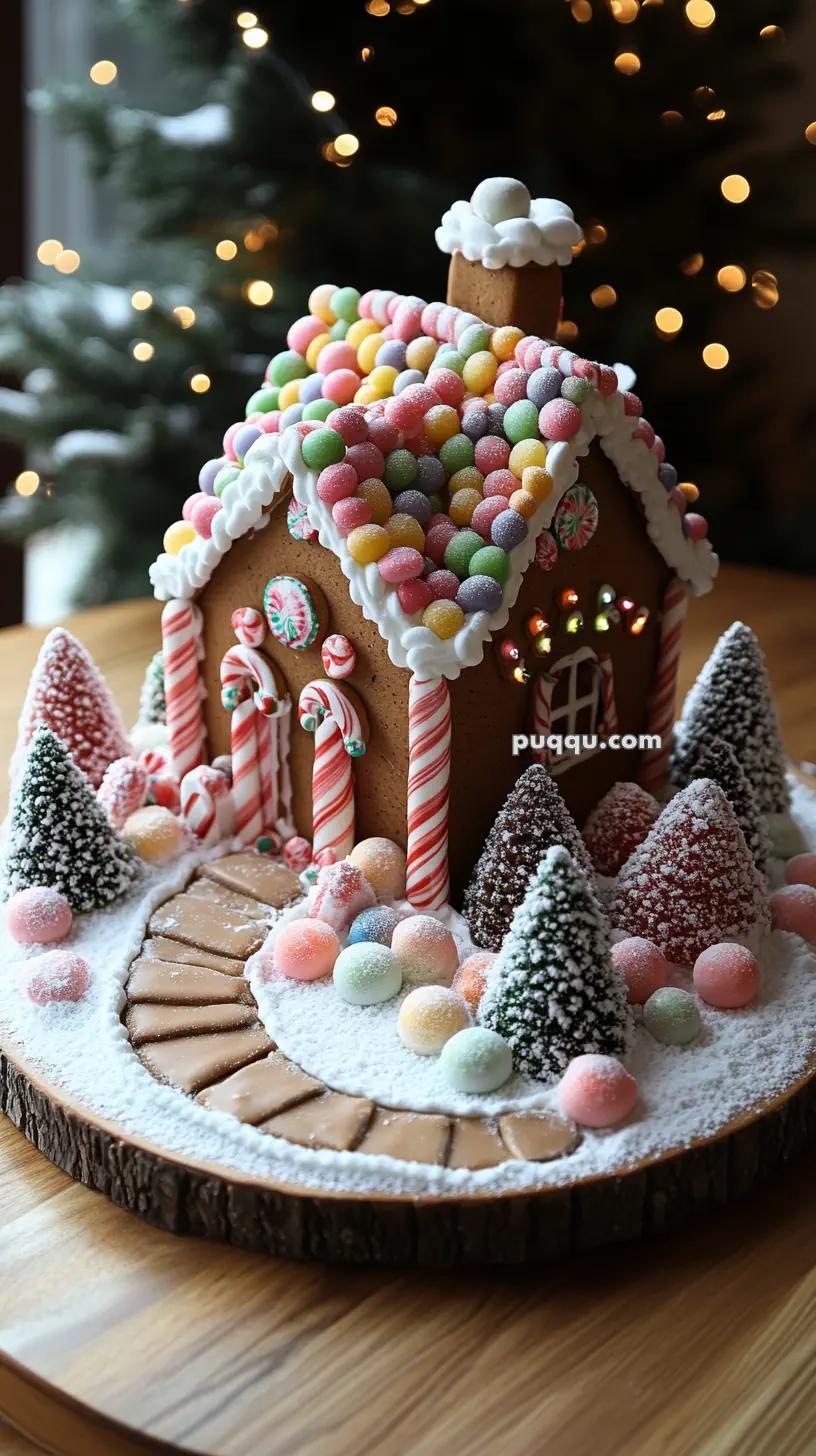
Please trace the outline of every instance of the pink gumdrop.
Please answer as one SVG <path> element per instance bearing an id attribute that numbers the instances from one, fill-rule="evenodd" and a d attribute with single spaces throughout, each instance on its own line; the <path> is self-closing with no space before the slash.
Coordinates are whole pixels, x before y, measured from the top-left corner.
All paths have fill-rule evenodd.
<path id="1" fill-rule="evenodd" d="M 557 1090 L 563 1111 L 578 1124 L 595 1128 L 612 1126 L 622 1121 L 632 1111 L 638 1096 L 638 1084 L 615 1057 L 598 1054 L 585 1054 L 572 1059 Z"/>
<path id="2" fill-rule="evenodd" d="M 502 468 L 491 471 L 485 478 L 483 485 L 483 494 L 485 498 L 499 496 L 506 501 L 520 488 L 520 481 L 510 470 Z"/>
<path id="3" fill-rule="evenodd" d="M 173 813 L 177 813 L 180 808 L 180 791 L 179 782 L 175 775 L 169 772 L 149 776 L 148 784 L 148 802 L 168 809 Z"/>
<path id="4" fill-rule="evenodd" d="M 494 495 L 482 500 L 475 509 L 470 523 L 470 528 L 478 533 L 486 542 L 490 542 L 492 525 L 497 516 L 507 510 L 507 501 L 503 495 Z"/>
<path id="5" fill-rule="evenodd" d="M 340 943 L 334 928 L 316 918 L 289 923 L 280 930 L 274 943 L 274 956 L 276 969 L 286 978 L 301 981 L 314 981 L 328 977 L 331 973 L 340 950 Z"/>
<path id="6" fill-rule="evenodd" d="M 367 425 L 368 438 L 385 454 L 402 447 L 403 442 L 402 432 L 383 416 L 371 418 Z"/>
<path id="7" fill-rule="evenodd" d="M 262 415 L 256 422 L 258 427 L 263 433 L 272 434 L 279 433 L 280 425 L 281 411 L 277 410 L 273 410 Z"/>
<path id="8" fill-rule="evenodd" d="M 786 882 L 791 885 L 802 884 L 816 888 L 816 852 L 807 852 L 795 856 L 788 861 L 784 870 Z"/>
<path id="9" fill-rule="evenodd" d="M 497 958 L 497 953 L 486 951 L 480 951 L 472 954 L 464 960 L 455 973 L 451 988 L 465 1000 L 474 1014 L 478 1011 L 480 1002 L 486 988 L 488 975 Z"/>
<path id="10" fill-rule="evenodd" d="M 547 346 L 541 339 L 534 338 L 528 342 L 521 360 L 522 365 L 530 374 L 542 366 L 544 353 Z"/>
<path id="11" fill-rule="evenodd" d="M 615 394 L 618 388 L 618 378 L 616 372 L 611 368 L 606 366 L 602 366 L 599 371 L 598 388 L 602 396 L 609 397 Z"/>
<path id="12" fill-rule="evenodd" d="M 445 368 L 431 369 L 428 375 L 428 383 L 437 393 L 443 404 L 455 407 L 462 402 L 465 390 L 461 377 L 453 370 Z"/>
<path id="13" fill-rule="evenodd" d="M 353 400 L 361 384 L 360 376 L 349 368 L 339 368 L 327 373 L 322 386 L 322 396 L 340 406 L 349 405 Z"/>
<path id="14" fill-rule="evenodd" d="M 359 482 L 369 479 L 382 480 L 385 469 L 385 461 L 381 450 L 368 440 L 360 444 L 352 446 L 347 450 L 344 463 L 352 466 L 356 473 Z"/>
<path id="15" fill-rule="evenodd" d="M 627 416 L 638 417 L 642 415 L 643 410 L 643 406 L 640 398 L 630 391 L 626 391 L 622 393 L 622 397 L 624 404 L 624 411 Z"/>
<path id="16" fill-rule="evenodd" d="M 400 922 L 394 931 L 391 948 L 395 956 L 421 978 L 430 978 L 443 980 L 449 985 L 458 966 L 458 953 L 455 941 L 450 931 L 435 917 L 422 914 L 413 914 Z"/>
<path id="17" fill-rule="evenodd" d="M 340 435 L 346 445 L 351 446 L 359 444 L 368 438 L 368 426 L 363 408 L 355 405 L 346 405 L 331 412 L 325 422 L 325 427 L 333 430 Z"/>
<path id="18" fill-rule="evenodd" d="M 514 359 L 510 359 L 501 362 L 498 367 L 497 373 L 497 377 L 500 377 L 510 371 L 515 370 L 519 367 Z"/>
<path id="19" fill-rule="evenodd" d="M 412 547 L 396 547 L 387 552 L 377 563 L 379 573 L 384 580 L 391 584 L 398 584 L 420 577 L 424 568 L 424 559 L 422 553 Z"/>
<path id="20" fill-rule="evenodd" d="M 237 457 L 233 448 L 233 441 L 236 434 L 244 425 L 246 421 L 240 421 L 231 425 L 227 430 L 223 438 L 223 448 L 224 454 L 230 462 L 235 462 Z"/>
<path id="21" fill-rule="evenodd" d="M 432 302 L 423 309 L 421 316 L 421 325 L 423 332 L 427 337 L 438 338 L 436 331 L 439 316 L 445 306 L 440 302 Z"/>
<path id="22" fill-rule="evenodd" d="M 204 539 L 210 539 L 212 534 L 212 524 L 215 517 L 223 507 L 221 500 L 215 497 L 204 496 L 194 507 L 190 518 L 190 522 L 199 536 Z"/>
<path id="23" fill-rule="evenodd" d="M 346 497 L 336 502 L 332 509 L 332 518 L 341 536 L 345 539 L 351 531 L 370 522 L 371 518 L 371 505 L 367 500 L 355 497 Z"/>
<path id="24" fill-rule="evenodd" d="M 494 386 L 494 393 L 497 401 L 506 406 L 510 405 L 526 398 L 527 383 L 529 376 L 526 370 L 514 367 L 497 377 Z"/>
<path id="25" fill-rule="evenodd" d="M 510 456 L 511 446 L 507 441 L 496 435 L 485 435 L 475 443 L 474 452 L 474 463 L 477 469 L 484 475 L 488 475 L 492 472 L 507 468 Z"/>
<path id="26" fill-rule="evenodd" d="M 674 487 L 669 494 L 669 500 L 675 505 L 681 516 L 686 515 L 687 505 L 686 497 L 678 487 Z"/>
<path id="27" fill-rule="evenodd" d="M 361 319 L 372 319 L 372 306 L 377 290 L 372 289 L 365 292 L 361 297 L 358 303 L 358 313 Z"/>
<path id="28" fill-rule="evenodd" d="M 656 435 L 652 448 L 652 452 L 657 459 L 659 464 L 665 463 L 666 455 L 665 445 L 661 437 Z"/>
<path id="29" fill-rule="evenodd" d="M 307 868 L 311 862 L 312 854 L 312 846 L 306 839 L 300 836 L 294 836 L 284 844 L 283 857 L 285 864 L 296 873 L 300 873 Z"/>
<path id="30" fill-rule="evenodd" d="M 425 610 L 434 598 L 431 590 L 427 582 L 415 579 L 401 583 L 397 589 L 397 596 L 402 609 L 409 617 Z"/>
<path id="31" fill-rule="evenodd" d="M 458 593 L 460 584 L 457 576 L 451 571 L 442 569 L 431 573 L 425 580 L 434 600 L 455 600 Z"/>
<path id="32" fill-rule="evenodd" d="M 54 950 L 37 957 L 26 963 L 21 972 L 21 984 L 31 1001 L 41 1006 L 62 1002 L 78 1002 L 90 987 L 90 972 L 86 961 L 77 955 L 64 950 Z"/>
<path id="33" fill-rule="evenodd" d="M 421 303 L 403 300 L 398 306 L 395 312 L 393 321 L 394 329 L 394 337 L 406 343 L 410 342 L 420 335 L 422 327 L 421 322 L 423 307 Z"/>
<path id="34" fill-rule="evenodd" d="M 796 883 L 787 885 L 774 893 L 770 902 L 774 929 L 792 932 L 809 942 L 816 942 L 816 888 L 804 883 Z"/>
<path id="35" fill-rule="evenodd" d="M 186 499 L 182 508 L 182 519 L 188 521 L 192 521 L 192 512 L 196 504 L 202 500 L 207 500 L 211 498 L 203 492 L 195 492 Z"/>
<path id="36" fill-rule="evenodd" d="M 357 358 L 356 351 L 344 341 L 336 340 L 324 346 L 317 359 L 317 371 L 325 376 L 339 370 L 357 372 Z"/>
<path id="37" fill-rule="evenodd" d="M 761 983 L 760 968 L 753 954 L 745 947 L 736 943 L 722 943 L 710 947 L 697 958 L 693 970 L 693 980 L 696 991 L 706 1003 L 720 1009 L 733 1009 L 745 1006 L 757 996 Z"/>
<path id="38" fill-rule="evenodd" d="M 688 533 L 692 541 L 700 541 L 706 538 L 708 530 L 708 524 L 706 518 L 700 514 L 692 512 L 693 513 L 687 513 L 685 517 Z"/>
<path id="39" fill-rule="evenodd" d="M 650 450 L 653 446 L 655 438 L 655 433 L 654 429 L 648 421 L 641 417 L 637 426 L 633 433 L 632 438 L 639 440 L 645 443 Z"/>
<path id="40" fill-rule="evenodd" d="M 72 913 L 68 901 L 64 894 L 52 887 L 34 886 L 20 891 L 11 897 L 5 909 L 5 922 L 10 935 L 18 944 L 38 944 L 54 942 L 63 939 L 71 929 Z"/>
<path id="41" fill-rule="evenodd" d="M 631 937 L 612 945 L 610 959 L 626 980 L 627 999 L 630 1004 L 644 1004 L 654 992 L 668 984 L 668 963 L 659 948 L 649 940 L 639 937 Z"/>
<path id="42" fill-rule="evenodd" d="M 435 522 L 433 518 L 426 532 L 425 547 L 425 553 L 441 568 L 444 558 L 445 552 L 450 541 L 457 533 L 457 527 L 446 517 L 443 521 Z"/>
<path id="43" fill-rule="evenodd" d="M 286 340 L 288 349 L 305 356 L 309 345 L 326 330 L 325 322 L 313 315 L 307 315 L 299 318 L 291 325 L 287 333 Z"/>
<path id="44" fill-rule="evenodd" d="M 460 311 L 457 307 L 450 305 L 444 305 L 437 319 L 437 333 L 440 340 L 450 343 L 454 343 L 456 325 Z"/>
<path id="45" fill-rule="evenodd" d="M 386 308 L 387 317 L 389 321 L 393 321 L 396 315 L 397 310 L 402 302 L 404 296 L 398 293 L 389 291 L 386 295 L 387 299 Z"/>
<path id="46" fill-rule="evenodd" d="M 386 402 L 385 417 L 399 429 L 411 432 L 418 428 L 428 410 L 442 402 L 436 391 L 425 384 L 415 384 L 409 386 L 398 395 L 391 398 Z"/>
<path id="47" fill-rule="evenodd" d="M 576 405 L 564 399 L 556 399 L 543 406 L 539 416 L 539 429 L 544 438 L 555 441 L 565 441 L 573 437 L 581 427 L 582 420 L 580 411 Z"/>
<path id="48" fill-rule="evenodd" d="M 317 493 L 321 500 L 329 504 L 333 504 L 340 500 L 355 494 L 359 483 L 355 469 L 344 461 L 325 467 L 318 476 L 317 483 Z"/>
<path id="49" fill-rule="evenodd" d="M 524 358 L 528 346 L 538 341 L 537 336 L 525 335 L 516 343 L 513 356 L 517 365 L 523 368 L 527 368 Z"/>
<path id="50" fill-rule="evenodd" d="M 434 447 L 423 433 L 418 433 L 413 435 L 405 441 L 406 448 L 417 458 L 426 455 L 434 453 Z"/>
<path id="51" fill-rule="evenodd" d="M 574 358 L 572 362 L 572 373 L 573 377 L 584 379 L 597 388 L 599 378 L 599 366 L 595 363 L 583 358 Z"/>

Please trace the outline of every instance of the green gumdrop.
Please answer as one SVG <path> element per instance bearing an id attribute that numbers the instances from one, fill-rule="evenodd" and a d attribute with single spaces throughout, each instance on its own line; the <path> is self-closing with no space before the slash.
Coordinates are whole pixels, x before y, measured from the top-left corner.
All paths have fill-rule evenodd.
<path id="1" fill-rule="evenodd" d="M 696 997 L 688 992 L 676 987 L 663 987 L 654 992 L 647 1000 L 643 1009 L 644 1025 L 651 1035 L 659 1042 L 665 1045 L 678 1046 L 686 1045 L 696 1038 L 701 1028 L 701 1019 Z"/>
<path id="2" fill-rule="evenodd" d="M 241 473 L 240 468 L 232 466 L 225 467 L 216 475 L 213 486 L 213 493 L 219 499 L 228 485 L 238 478 Z"/>
<path id="3" fill-rule="evenodd" d="M 571 376 L 564 379 L 561 389 L 562 397 L 577 405 L 581 404 L 592 391 L 592 386 L 588 380 Z"/>
<path id="4" fill-rule="evenodd" d="M 285 350 L 273 357 L 269 367 L 269 378 L 272 383 L 280 387 L 296 379 L 305 378 L 310 371 L 305 359 L 299 354 L 292 350 Z"/>
<path id="5" fill-rule="evenodd" d="M 304 406 L 301 418 L 306 421 L 315 420 L 324 421 L 337 407 L 332 400 L 317 399 Z"/>
<path id="6" fill-rule="evenodd" d="M 439 351 L 435 357 L 433 363 L 433 369 L 448 369 L 462 375 L 466 361 L 462 354 L 456 349 L 447 348 Z M 427 382 L 432 385 L 430 378 Z"/>
<path id="7" fill-rule="evenodd" d="M 539 438 L 538 423 L 539 410 L 531 400 L 522 400 L 514 403 L 506 410 L 502 424 L 507 439 L 514 444 L 526 439 L 535 439 Z"/>
<path id="8" fill-rule="evenodd" d="M 350 326 L 349 322 L 342 318 L 338 318 L 334 324 L 330 327 L 329 331 L 331 339 L 335 341 L 340 341 L 344 340 Z"/>
<path id="9" fill-rule="evenodd" d="M 439 494 L 434 494 L 428 497 L 428 502 L 431 508 L 432 514 L 447 514 L 447 509 L 446 504 L 443 499 Z"/>
<path id="10" fill-rule="evenodd" d="M 444 560 L 445 567 L 453 572 L 461 581 L 469 574 L 470 562 L 475 555 L 484 549 L 483 538 L 468 527 L 459 531 L 456 536 L 452 537 L 445 551 Z"/>
<path id="11" fill-rule="evenodd" d="M 324 428 L 315 431 L 305 436 L 301 447 L 304 464 L 310 469 L 321 470 L 332 464 L 340 462 L 344 457 L 346 447 L 341 435 L 336 431 Z"/>
<path id="12" fill-rule="evenodd" d="M 278 408 L 279 389 L 275 387 L 264 387 L 255 392 L 248 400 L 246 406 L 246 418 L 255 413 L 265 413 L 270 412 Z"/>
<path id="13" fill-rule="evenodd" d="M 330 307 L 339 320 L 343 320 L 348 324 L 355 322 L 359 317 L 358 309 L 360 294 L 356 288 L 346 286 L 336 290 L 330 300 Z"/>
<path id="14" fill-rule="evenodd" d="M 509 560 L 508 553 L 498 546 L 483 546 L 470 558 L 469 567 L 469 576 L 482 575 L 489 576 L 502 585 L 506 583 L 509 571 Z"/>
<path id="15" fill-rule="evenodd" d="M 418 472 L 418 465 L 415 457 L 407 448 L 390 451 L 385 460 L 384 481 L 387 487 L 392 491 L 406 489 L 415 479 Z"/>
<path id="16" fill-rule="evenodd" d="M 462 334 L 457 345 L 457 352 L 466 360 L 477 352 L 490 351 L 490 332 L 481 324 L 471 324 Z"/>
<path id="17" fill-rule="evenodd" d="M 474 445 L 468 436 L 460 433 L 449 438 L 442 445 L 439 451 L 439 458 L 450 476 L 474 464 Z"/>

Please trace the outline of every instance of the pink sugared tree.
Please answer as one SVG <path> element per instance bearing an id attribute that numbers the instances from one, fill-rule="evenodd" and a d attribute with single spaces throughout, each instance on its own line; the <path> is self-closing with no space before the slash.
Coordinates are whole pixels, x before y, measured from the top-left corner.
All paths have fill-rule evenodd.
<path id="1" fill-rule="evenodd" d="M 49 632 L 42 646 L 30 681 L 19 724 L 17 743 L 11 762 L 12 782 L 18 778 L 25 761 L 27 749 L 36 728 L 41 725 L 50 728 L 63 743 L 74 763 L 89 780 L 94 789 L 98 789 L 109 765 L 131 751 L 120 713 L 105 680 L 82 644 L 66 628 L 57 628 Z"/>

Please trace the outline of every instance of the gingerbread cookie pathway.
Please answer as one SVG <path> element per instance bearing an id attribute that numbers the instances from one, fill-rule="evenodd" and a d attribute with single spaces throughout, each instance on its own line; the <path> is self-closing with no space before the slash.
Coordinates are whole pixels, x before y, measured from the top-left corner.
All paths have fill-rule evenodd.
<path id="1" fill-rule="evenodd" d="M 476 1170 L 492 1167 L 510 1159 L 549 1160 L 570 1152 L 578 1141 L 574 1125 L 552 1113 L 517 1113 L 493 1119 L 455 1117 L 382 1107 L 367 1099 L 336 1092 L 295 1065 L 277 1048 L 258 1018 L 257 1004 L 244 977 L 245 962 L 262 945 L 274 914 L 301 895 L 297 877 L 280 863 L 244 851 L 203 866 L 185 892 L 169 899 L 152 915 L 147 938 L 128 975 L 125 1020 L 132 1046 L 150 1073 L 211 1109 L 229 1114 L 265 1133 L 305 1147 L 386 1155 L 402 1160 Z"/>

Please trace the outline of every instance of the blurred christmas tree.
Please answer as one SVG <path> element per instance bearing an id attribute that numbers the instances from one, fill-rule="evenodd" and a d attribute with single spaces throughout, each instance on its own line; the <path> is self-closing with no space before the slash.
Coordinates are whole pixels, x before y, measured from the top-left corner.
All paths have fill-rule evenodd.
<path id="1" fill-rule="evenodd" d="M 491 172 L 521 175 L 534 192 L 565 197 L 585 226 L 587 243 L 567 278 L 567 337 L 590 357 L 630 359 L 638 368 L 649 413 L 690 478 L 710 486 L 703 506 L 717 532 L 718 502 L 742 523 L 730 554 L 816 566 L 799 500 L 772 522 L 757 509 L 767 488 L 755 431 L 744 428 L 761 383 L 735 356 L 721 369 L 728 332 L 706 335 L 729 291 L 757 329 L 779 293 L 767 263 L 774 250 L 813 243 L 814 229 L 798 208 L 811 151 L 801 132 L 781 157 L 759 145 L 760 101 L 790 80 L 779 35 L 796 18 L 797 0 L 776 0 L 771 27 L 765 0 L 714 9 L 708 0 L 548 0 L 413 0 L 263 5 L 239 14 L 222 0 L 117 0 L 116 13 L 173 73 L 186 113 L 170 117 L 127 106 L 119 83 L 58 87 L 34 100 L 81 137 L 123 227 L 114 257 L 75 257 L 40 251 L 63 275 L 0 289 L 0 366 L 24 379 L 23 393 L 0 391 L 0 433 L 24 444 L 40 484 L 29 496 L 12 490 L 0 506 L 0 528 L 22 536 L 56 521 L 92 522 L 100 532 L 98 556 L 84 589 L 88 601 L 144 593 L 147 565 L 230 421 L 236 420 L 315 282 L 327 280 L 441 296 L 446 268 L 431 239 L 443 208 Z"/>

